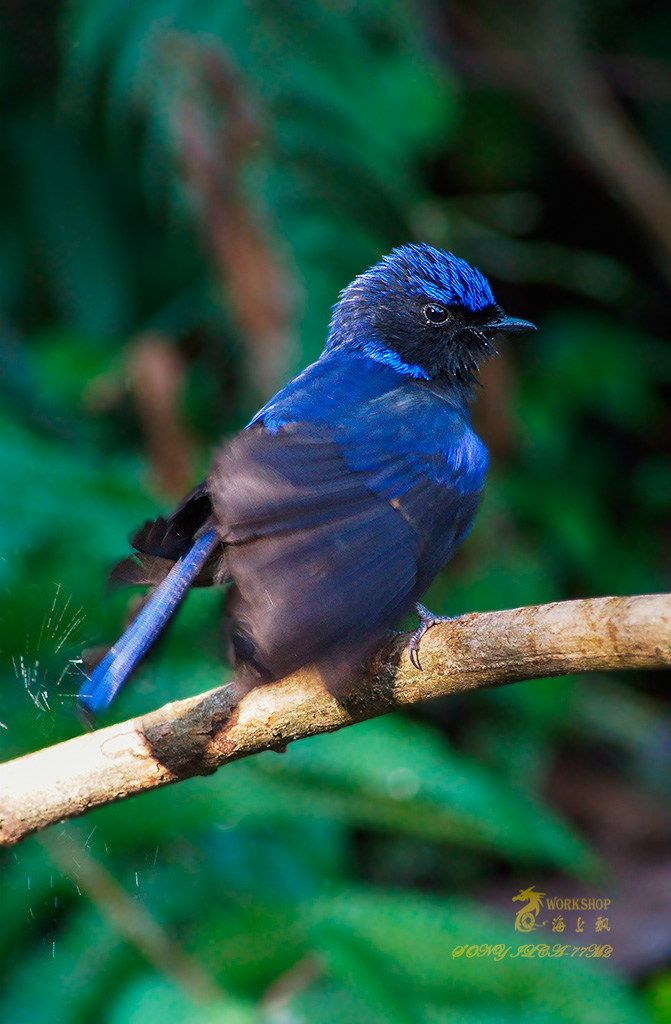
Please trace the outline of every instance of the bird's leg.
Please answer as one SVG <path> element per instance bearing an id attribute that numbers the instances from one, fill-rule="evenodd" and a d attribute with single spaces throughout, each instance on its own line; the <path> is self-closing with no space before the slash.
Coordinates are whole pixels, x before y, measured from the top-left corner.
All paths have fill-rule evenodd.
<path id="1" fill-rule="evenodd" d="M 421 640 L 426 632 L 435 624 L 452 620 L 452 616 L 444 616 L 435 615 L 420 603 L 416 603 L 415 608 L 419 616 L 419 626 L 413 634 L 410 640 L 408 649 L 410 660 L 414 667 L 421 671 L 422 668 L 419 657 L 419 647 Z"/>

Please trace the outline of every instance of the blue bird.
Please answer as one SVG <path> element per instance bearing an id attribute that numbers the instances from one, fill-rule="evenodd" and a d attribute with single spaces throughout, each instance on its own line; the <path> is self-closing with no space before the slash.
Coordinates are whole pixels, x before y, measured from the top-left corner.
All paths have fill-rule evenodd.
<path id="1" fill-rule="evenodd" d="M 480 360 L 494 353 L 493 338 L 499 333 L 534 330 L 534 324 L 506 316 L 496 303 L 486 278 L 463 260 L 422 243 L 399 247 L 345 288 L 335 305 L 323 354 L 274 396 L 239 435 L 217 452 L 210 473 L 169 518 L 145 523 L 131 542 L 137 554 L 120 562 L 112 572 L 112 580 L 157 588 L 132 623 L 83 684 L 79 702 L 87 714 L 103 712 L 172 615 L 190 585 L 230 583 L 226 607 L 227 647 L 241 691 L 276 680 L 305 665 L 313 664 L 332 693 L 341 698 L 349 692 L 358 669 L 394 623 L 415 606 L 421 621 L 410 648 L 417 667 L 420 637 L 436 619 L 417 602 L 472 527 L 487 470 L 489 453 L 472 429 L 468 409 Z"/>

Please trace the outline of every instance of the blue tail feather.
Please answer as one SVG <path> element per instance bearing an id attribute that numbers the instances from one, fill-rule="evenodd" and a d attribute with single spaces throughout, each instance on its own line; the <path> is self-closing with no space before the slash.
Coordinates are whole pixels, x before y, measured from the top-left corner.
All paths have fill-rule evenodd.
<path id="1" fill-rule="evenodd" d="M 215 529 L 210 529 L 197 539 L 189 550 L 174 566 L 147 603 L 119 639 L 91 673 L 79 691 L 78 700 L 84 711 L 91 715 L 99 714 L 108 707 L 131 672 L 156 639 L 174 612 L 188 588 L 220 541 Z"/>

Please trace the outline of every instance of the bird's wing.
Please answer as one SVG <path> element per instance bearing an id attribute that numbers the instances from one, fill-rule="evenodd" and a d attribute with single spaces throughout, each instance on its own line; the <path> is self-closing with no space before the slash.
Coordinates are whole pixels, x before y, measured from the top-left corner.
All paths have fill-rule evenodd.
<path id="1" fill-rule="evenodd" d="M 234 648 L 254 665 L 262 679 L 279 678 L 303 665 L 318 662 L 331 686 L 350 672 L 407 606 L 415 581 L 417 543 L 410 525 L 392 506 L 365 487 L 364 474 L 350 472 L 329 429 L 296 424 L 269 435 L 260 423 L 245 431 L 217 455 L 207 484 L 227 552 L 227 562 L 236 587 L 230 608 L 239 626 Z"/>
<path id="2" fill-rule="evenodd" d="M 446 483 L 439 442 L 409 447 L 400 439 L 392 408 L 385 429 L 369 427 L 367 440 L 360 421 L 337 426 L 314 422 L 288 423 L 269 433 L 261 423 L 256 423 L 219 452 L 208 480 L 208 490 L 227 551 L 227 562 L 236 587 L 232 610 L 238 624 L 237 649 L 265 679 L 278 678 L 307 663 L 316 663 L 330 688 L 342 693 L 342 684 L 395 621 L 408 610 L 443 562 L 473 517 L 477 500 Z"/>

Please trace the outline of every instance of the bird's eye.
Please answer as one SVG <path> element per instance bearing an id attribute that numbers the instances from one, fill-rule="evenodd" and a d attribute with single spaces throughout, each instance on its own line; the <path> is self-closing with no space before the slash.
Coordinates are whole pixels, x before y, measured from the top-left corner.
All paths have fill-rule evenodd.
<path id="1" fill-rule="evenodd" d="M 437 325 L 445 323 L 449 315 L 447 308 L 445 306 L 435 303 L 431 303 L 423 306 L 423 312 L 426 319 L 430 324 Z"/>

